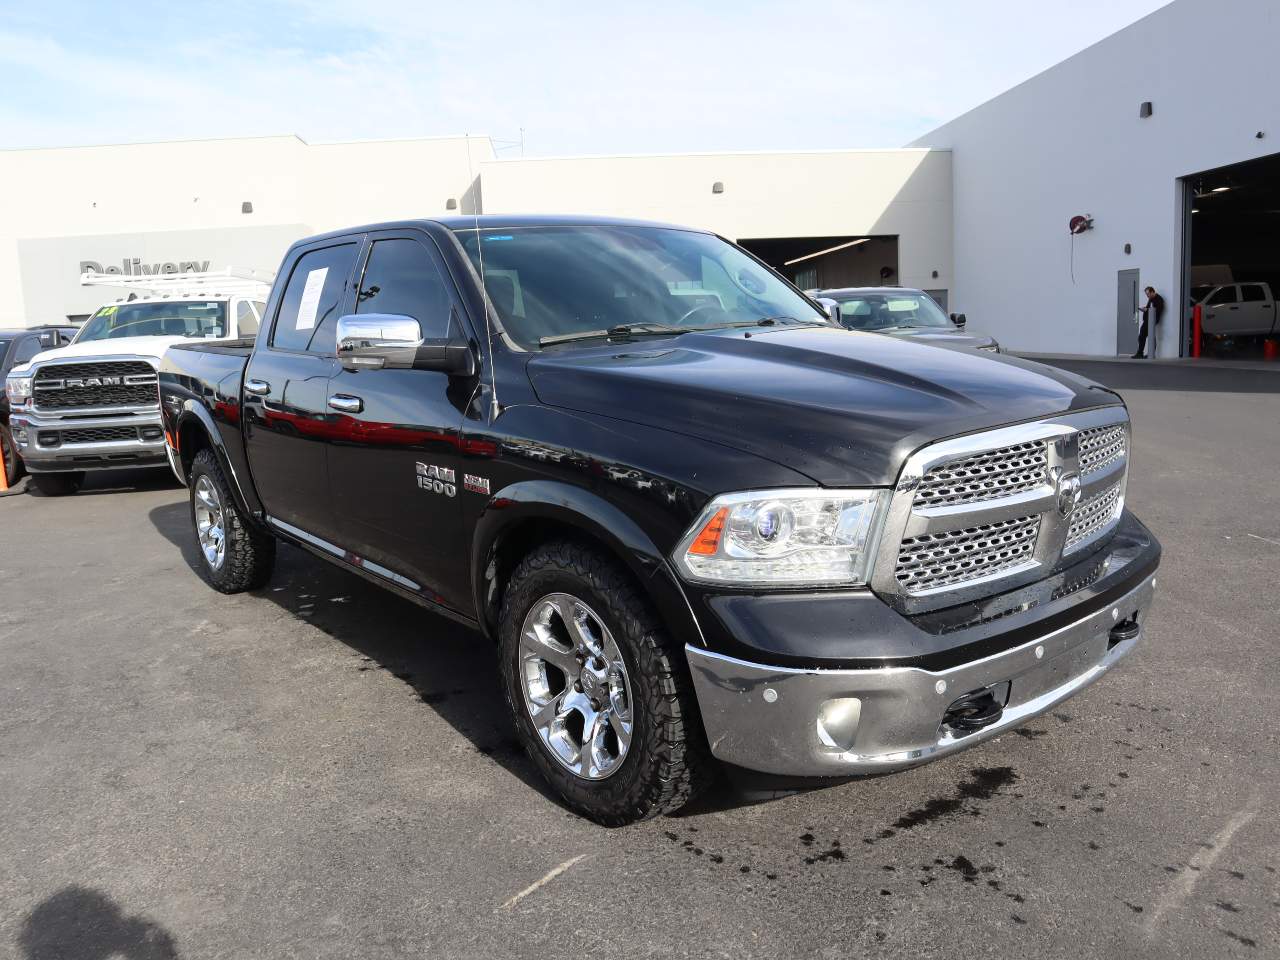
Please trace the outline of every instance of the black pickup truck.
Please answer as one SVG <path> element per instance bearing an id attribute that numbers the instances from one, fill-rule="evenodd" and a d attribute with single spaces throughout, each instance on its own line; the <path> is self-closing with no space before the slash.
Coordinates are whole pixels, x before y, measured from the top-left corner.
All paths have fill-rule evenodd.
<path id="1" fill-rule="evenodd" d="M 378 224 L 306 239 L 288 250 L 255 342 L 172 347 L 158 380 L 171 465 L 189 488 L 194 530 L 211 584 L 227 593 L 259 588 L 270 578 L 277 539 L 290 542 L 475 630 L 500 646 L 504 686 L 518 734 L 535 763 L 574 809 L 606 825 L 630 822 L 684 805 L 723 763 L 786 778 L 842 777 L 900 769 L 974 745 L 1053 707 L 1103 674 L 1138 643 L 1152 598 L 1161 547 L 1124 503 L 1131 438 L 1127 411 L 1117 394 L 1070 374 L 1013 358 L 961 352 L 837 328 L 817 305 L 748 253 L 707 231 L 595 218 L 484 216 Z"/>

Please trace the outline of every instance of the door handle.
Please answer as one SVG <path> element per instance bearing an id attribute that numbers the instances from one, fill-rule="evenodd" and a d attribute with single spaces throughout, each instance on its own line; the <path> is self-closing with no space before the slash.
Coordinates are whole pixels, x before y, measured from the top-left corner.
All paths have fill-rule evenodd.
<path id="1" fill-rule="evenodd" d="M 1228 309 L 1231 311 L 1235 311 L 1238 310 L 1238 306 L 1230 306 Z"/>
<path id="2" fill-rule="evenodd" d="M 249 379 L 244 382 L 244 390 L 248 393 L 257 396 L 264 396 L 270 393 L 271 389 L 270 384 L 264 381 L 256 379 Z"/>
<path id="3" fill-rule="evenodd" d="M 328 402 L 328 406 L 333 409 L 341 412 L 350 413 L 360 413 L 363 409 L 363 402 L 361 398 L 353 396 L 340 394 L 336 394 L 329 397 Z"/>

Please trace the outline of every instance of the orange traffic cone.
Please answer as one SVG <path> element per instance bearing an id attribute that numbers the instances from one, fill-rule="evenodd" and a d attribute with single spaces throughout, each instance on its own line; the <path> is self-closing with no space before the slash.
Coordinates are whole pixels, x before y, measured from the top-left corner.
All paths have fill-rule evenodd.
<path id="1" fill-rule="evenodd" d="M 5 452 L 3 448 L 3 444 L 0 444 L 0 492 L 6 492 L 9 488 L 5 458 Z"/>

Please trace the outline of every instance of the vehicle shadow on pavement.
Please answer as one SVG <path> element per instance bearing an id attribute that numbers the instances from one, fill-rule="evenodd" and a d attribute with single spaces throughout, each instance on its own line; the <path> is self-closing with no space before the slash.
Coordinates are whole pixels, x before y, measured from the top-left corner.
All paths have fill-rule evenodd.
<path id="1" fill-rule="evenodd" d="M 469 740 L 476 752 L 487 756 L 533 790 L 560 803 L 516 740 L 500 684 L 494 646 L 477 632 L 416 605 L 300 549 L 280 543 L 272 581 L 251 595 L 271 602 L 353 650 L 362 658 L 358 670 L 383 669 L 412 688 L 418 699 Z M 189 510 L 186 500 L 153 508 L 148 517 L 162 535 L 180 549 L 184 560 L 204 585 L 203 560 L 191 529 Z"/>
<path id="2" fill-rule="evenodd" d="M 165 928 L 142 916 L 128 915 L 108 896 L 94 889 L 72 885 L 59 890 L 38 904 L 24 920 L 17 939 L 26 960 L 55 960 L 73 957 L 79 960 L 105 960 L 109 957 L 123 957 L 127 960 L 175 960 L 179 955 L 174 938 Z"/>
<path id="3" fill-rule="evenodd" d="M 496 648 L 477 632 L 419 606 L 293 546 L 280 543 L 271 583 L 252 595 L 270 601 L 355 651 L 365 662 L 358 669 L 384 669 L 411 687 L 419 699 L 470 741 L 475 751 L 488 757 L 526 785 L 558 804 L 562 803 L 527 756 L 515 735 L 499 679 Z M 809 785 L 779 787 L 749 779 L 723 777 L 683 812 L 698 814 L 763 803 L 809 789 Z M 148 515 L 155 528 L 181 551 L 184 561 L 204 584 L 203 563 L 191 526 L 186 500 L 154 508 Z"/>

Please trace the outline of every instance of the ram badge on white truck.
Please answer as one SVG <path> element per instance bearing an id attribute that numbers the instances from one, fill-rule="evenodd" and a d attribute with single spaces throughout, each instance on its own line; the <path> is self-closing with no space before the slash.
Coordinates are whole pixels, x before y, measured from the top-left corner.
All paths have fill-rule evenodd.
<path id="1" fill-rule="evenodd" d="M 120 287 L 129 291 L 126 297 L 97 310 L 68 346 L 44 351 L 10 371 L 5 385 L 11 408 L 10 426 L 16 447 L 37 489 L 48 495 L 70 494 L 78 490 L 87 471 L 169 466 L 158 402 L 157 369 L 169 345 L 190 340 L 229 340 L 256 335 L 273 275 L 227 268 L 223 271 L 138 277 L 84 274 L 82 285 Z"/>

